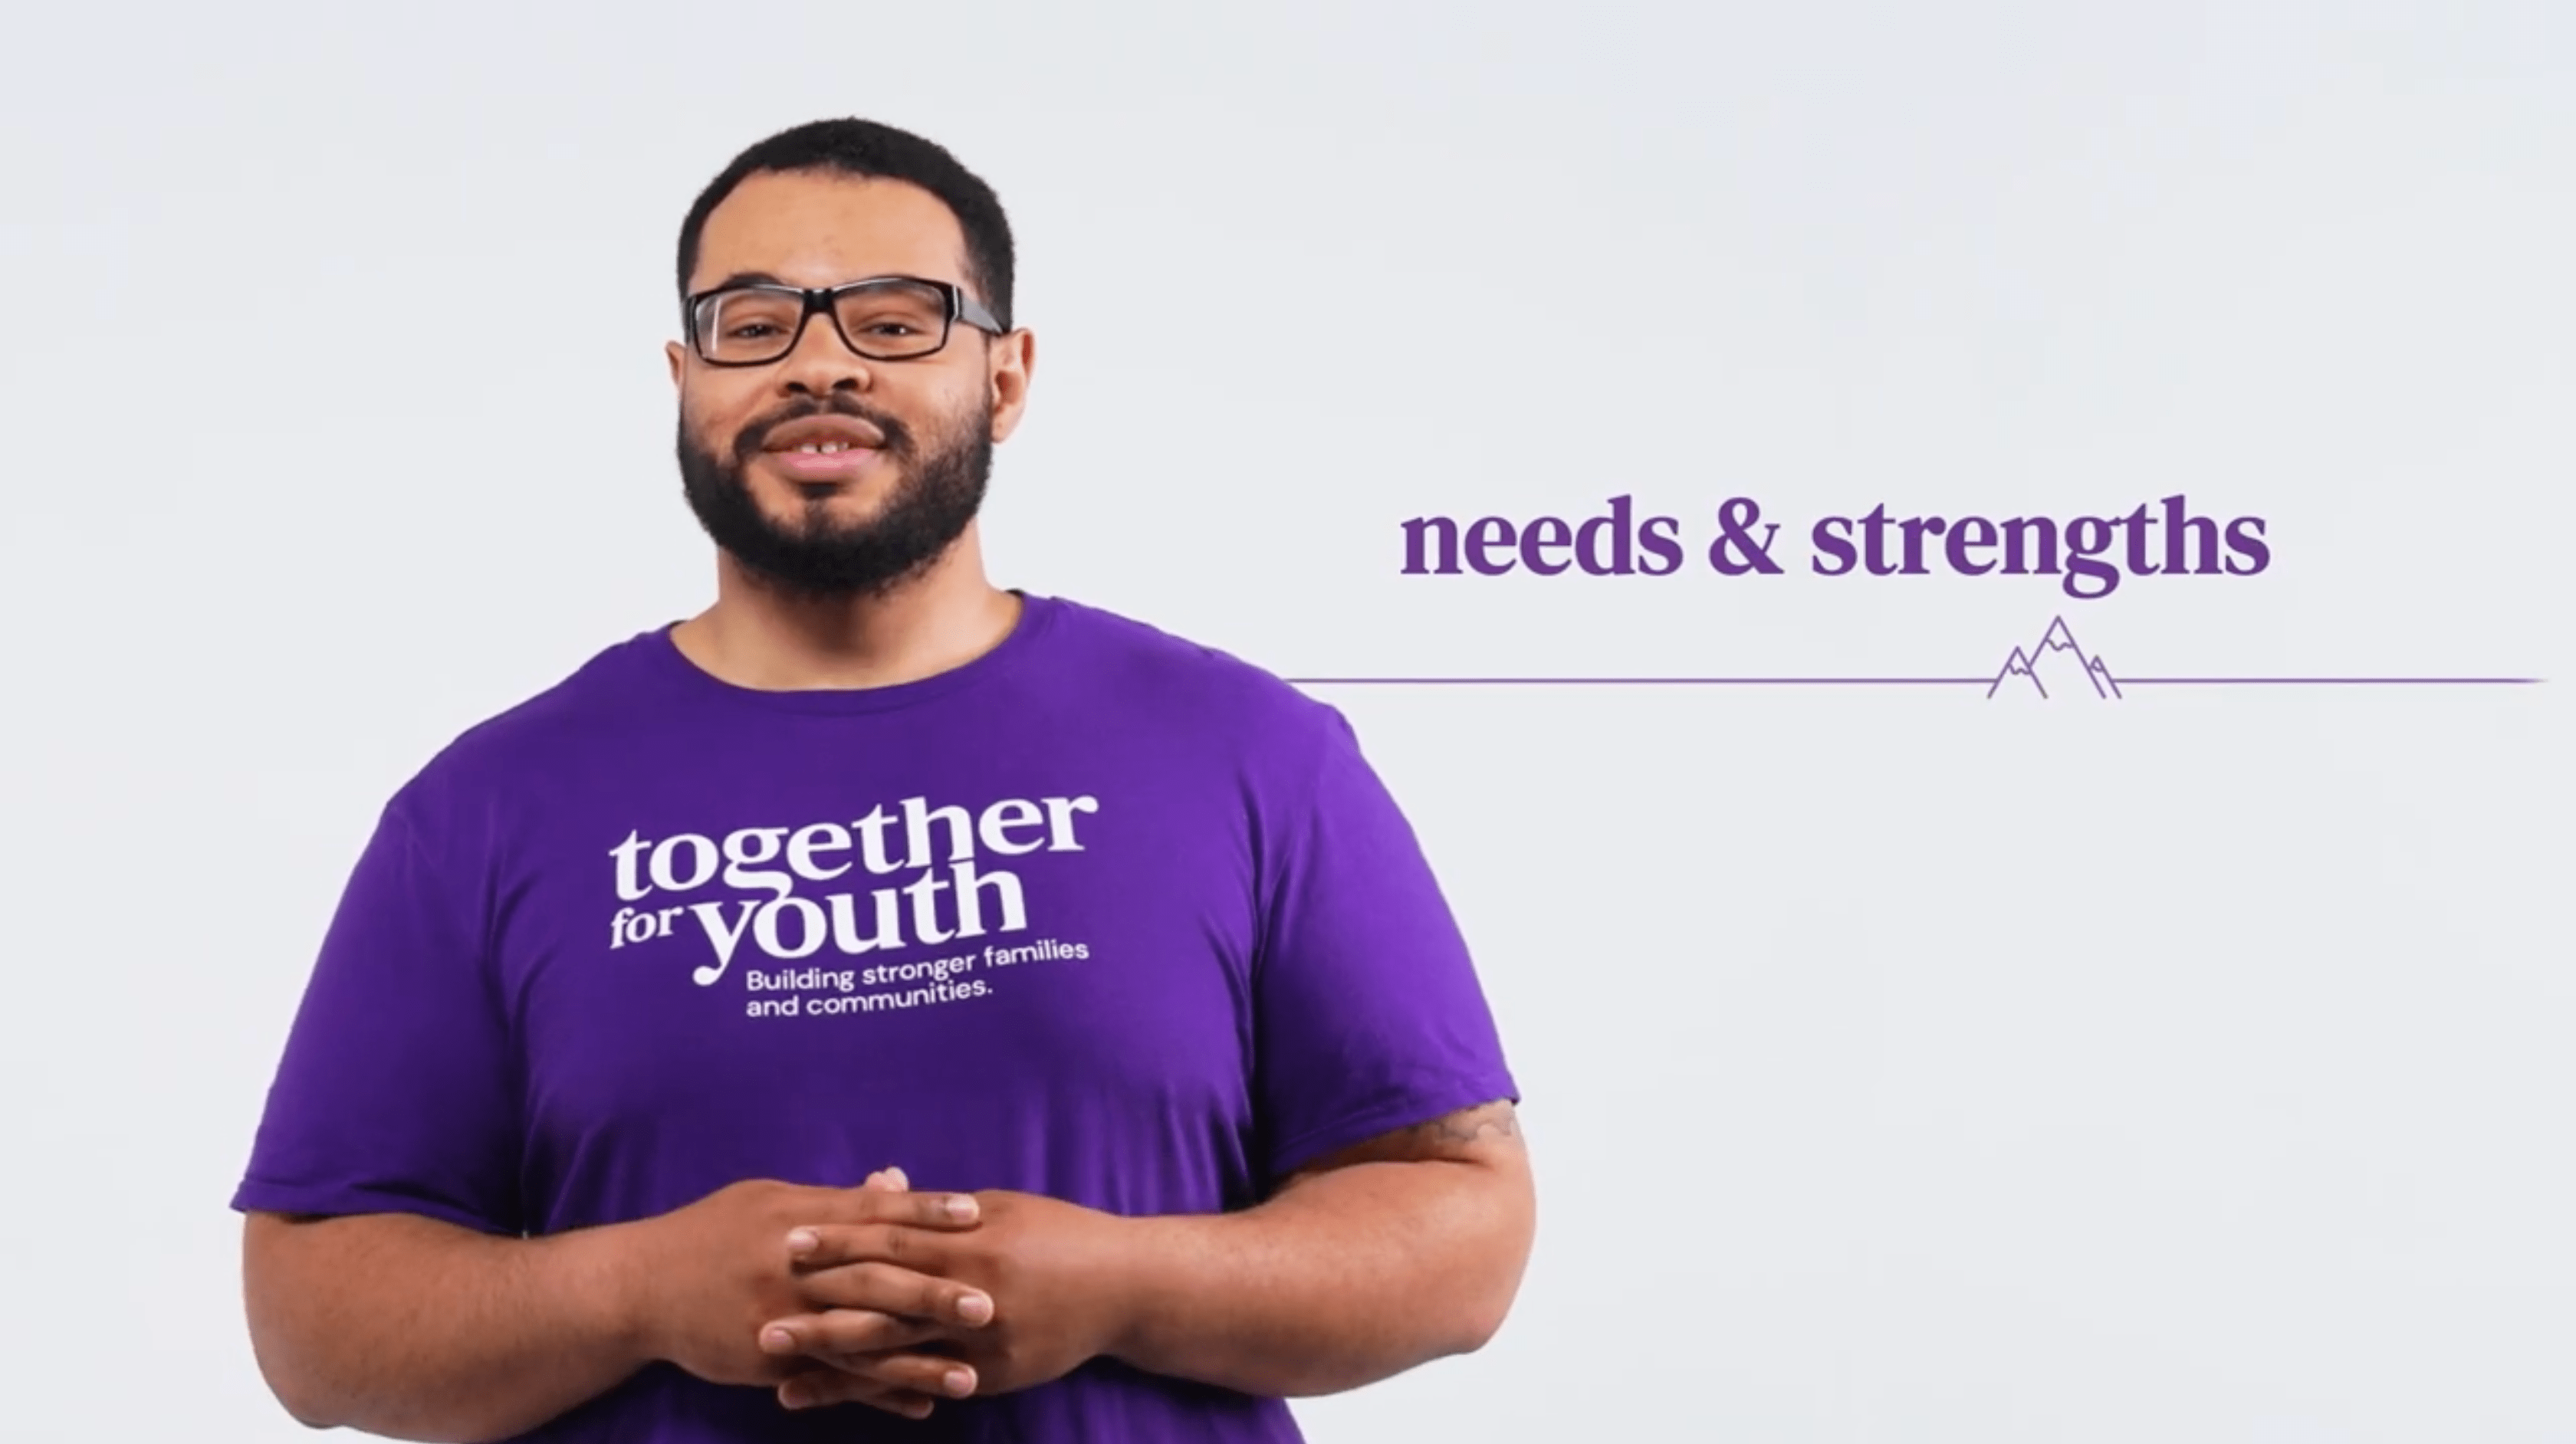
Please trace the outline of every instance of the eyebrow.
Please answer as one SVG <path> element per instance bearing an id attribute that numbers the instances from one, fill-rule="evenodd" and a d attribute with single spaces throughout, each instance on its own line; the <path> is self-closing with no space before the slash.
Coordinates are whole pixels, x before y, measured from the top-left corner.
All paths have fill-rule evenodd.
<path id="1" fill-rule="evenodd" d="M 806 288 L 764 271 L 739 271 L 731 274 L 709 286 L 702 288 L 699 295 L 743 286 L 772 286 L 801 290 Z M 912 279 L 907 274 L 887 272 L 873 274 L 838 283 L 837 285 L 855 284 L 861 281 L 901 279 Z M 961 282 L 949 282 L 966 289 L 971 297 L 972 291 Z"/>

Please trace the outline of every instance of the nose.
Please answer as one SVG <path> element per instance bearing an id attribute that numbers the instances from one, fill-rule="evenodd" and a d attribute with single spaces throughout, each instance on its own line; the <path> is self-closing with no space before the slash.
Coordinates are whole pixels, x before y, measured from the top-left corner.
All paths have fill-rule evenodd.
<path id="1" fill-rule="evenodd" d="M 777 383 L 783 395 L 818 396 L 840 391 L 867 391 L 873 381 L 866 361 L 844 343 L 832 316 L 819 312 L 809 317 L 792 351 L 778 363 Z"/>

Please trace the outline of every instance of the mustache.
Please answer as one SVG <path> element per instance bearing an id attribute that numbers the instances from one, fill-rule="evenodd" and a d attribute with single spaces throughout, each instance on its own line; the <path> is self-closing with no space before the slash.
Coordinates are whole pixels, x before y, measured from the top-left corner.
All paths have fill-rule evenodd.
<path id="1" fill-rule="evenodd" d="M 763 451 L 768 434 L 787 423 L 817 416 L 842 416 L 861 420 L 875 427 L 885 439 L 884 451 L 905 456 L 913 450 L 913 436 L 898 419 L 865 406 L 842 394 L 824 398 L 800 400 L 749 422 L 737 436 L 733 449 L 737 464 L 747 464 Z"/>

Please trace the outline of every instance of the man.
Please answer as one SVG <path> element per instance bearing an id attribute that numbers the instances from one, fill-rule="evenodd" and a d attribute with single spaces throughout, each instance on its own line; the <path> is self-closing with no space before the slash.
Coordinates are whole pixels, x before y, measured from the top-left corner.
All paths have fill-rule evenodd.
<path id="1" fill-rule="evenodd" d="M 939 146 L 878 124 L 842 120 L 792 129 L 749 150 L 706 189 L 680 235 L 683 338 L 671 347 L 685 495 L 718 548 L 718 597 L 703 614 L 611 646 L 554 688 L 458 737 L 389 801 L 321 949 L 242 1184 L 249 1324 L 264 1376 L 297 1419 L 403 1438 L 665 1444 L 887 1438 L 1248 1441 L 1296 1439 L 1284 1398 L 1348 1389 L 1486 1342 L 1517 1291 L 1534 1224 L 1512 1081 L 1461 937 L 1407 826 L 1336 713 L 1243 663 L 1078 603 L 996 589 L 983 573 L 976 522 L 991 454 L 1026 407 L 1034 345 L 1012 317 L 1011 235 L 995 196 Z"/>

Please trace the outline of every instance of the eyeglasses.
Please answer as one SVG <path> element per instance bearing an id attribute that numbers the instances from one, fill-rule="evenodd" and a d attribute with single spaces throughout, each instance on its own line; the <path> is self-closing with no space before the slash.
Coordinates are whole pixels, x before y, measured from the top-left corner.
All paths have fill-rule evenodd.
<path id="1" fill-rule="evenodd" d="M 770 284 L 745 284 L 699 293 L 688 298 L 685 320 L 691 346 L 702 360 L 717 367 L 773 364 L 794 350 L 810 317 L 819 312 L 830 315 L 842 342 L 854 353 L 872 360 L 908 360 L 928 356 L 945 347 L 956 320 L 997 335 L 1005 330 L 990 311 L 949 282 L 890 275 L 865 279 L 821 290 Z"/>

